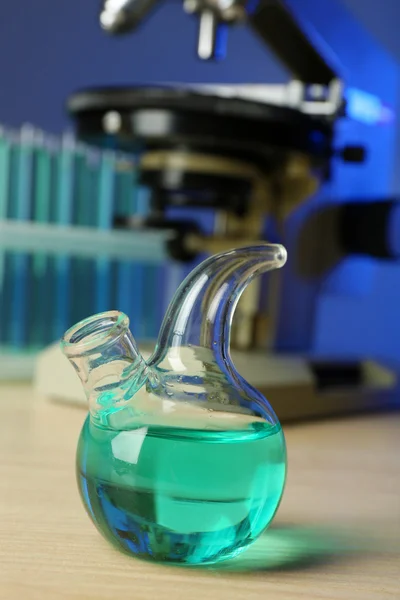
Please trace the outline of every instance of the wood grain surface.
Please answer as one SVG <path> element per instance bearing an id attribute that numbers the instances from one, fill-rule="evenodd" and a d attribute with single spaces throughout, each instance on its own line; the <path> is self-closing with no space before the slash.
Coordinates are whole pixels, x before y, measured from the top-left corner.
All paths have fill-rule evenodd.
<path id="1" fill-rule="evenodd" d="M 111 548 L 99 535 L 87 517 L 79 498 L 75 481 L 74 464 L 76 442 L 85 415 L 83 410 L 51 403 L 35 397 L 29 387 L 3 385 L 0 389 L 0 600 L 7 600 L 126 600 L 164 599 L 173 600 L 331 600 L 361 600 L 400 599 L 400 415 L 391 414 L 286 427 L 289 461 L 288 481 L 283 501 L 273 526 L 256 544 L 241 557 L 213 568 L 193 569 L 150 564 L 128 557 Z"/>

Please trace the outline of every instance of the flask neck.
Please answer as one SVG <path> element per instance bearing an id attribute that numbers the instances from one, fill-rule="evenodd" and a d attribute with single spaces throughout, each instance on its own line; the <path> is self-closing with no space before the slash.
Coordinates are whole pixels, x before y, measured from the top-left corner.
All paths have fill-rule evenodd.
<path id="1" fill-rule="evenodd" d="M 78 323 L 65 333 L 61 345 L 64 353 L 75 369 L 81 381 L 88 400 L 91 414 L 94 418 L 103 424 L 107 424 L 109 416 L 123 408 L 125 404 L 146 382 L 148 375 L 148 366 L 139 352 L 135 341 L 129 329 L 129 318 L 116 310 L 95 315 Z"/>

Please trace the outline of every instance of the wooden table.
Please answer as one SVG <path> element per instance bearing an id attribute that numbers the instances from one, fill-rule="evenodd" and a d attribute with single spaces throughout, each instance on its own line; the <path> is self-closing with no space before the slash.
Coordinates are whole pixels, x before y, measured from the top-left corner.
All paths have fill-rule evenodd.
<path id="1" fill-rule="evenodd" d="M 84 416 L 82 409 L 58 405 L 36 398 L 29 387 L 3 385 L 0 389 L 0 600 L 124 599 L 213 600 L 281 600 L 345 599 L 354 600 L 400 599 L 400 415 L 393 414 L 286 427 L 289 458 L 289 475 L 284 499 L 273 527 L 243 556 L 213 569 L 189 569 L 148 564 L 123 555 L 112 548 L 102 539 L 88 519 L 78 496 L 75 482 L 74 457 L 76 442 Z"/>

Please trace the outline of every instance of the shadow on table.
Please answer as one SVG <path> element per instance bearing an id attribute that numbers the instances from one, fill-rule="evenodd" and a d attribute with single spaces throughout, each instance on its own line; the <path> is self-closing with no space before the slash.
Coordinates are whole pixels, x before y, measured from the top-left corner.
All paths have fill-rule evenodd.
<path id="1" fill-rule="evenodd" d="M 321 565 L 347 559 L 350 554 L 354 556 L 365 552 L 365 540 L 354 538 L 351 532 L 346 533 L 342 531 L 336 532 L 327 528 L 310 528 L 298 526 L 282 525 L 275 525 L 269 529 L 247 550 L 237 557 L 209 567 L 212 571 L 238 572 L 267 570 L 277 572 L 282 571 L 296 571 L 305 569 L 316 568 Z"/>

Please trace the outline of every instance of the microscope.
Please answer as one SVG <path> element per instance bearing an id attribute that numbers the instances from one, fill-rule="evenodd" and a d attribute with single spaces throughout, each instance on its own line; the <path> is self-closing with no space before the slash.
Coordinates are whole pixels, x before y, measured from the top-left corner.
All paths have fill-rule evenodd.
<path id="1" fill-rule="evenodd" d="M 291 80 L 285 85 L 246 86 L 178 85 L 91 88 L 77 91 L 68 98 L 67 108 L 75 123 L 78 138 L 89 144 L 128 152 L 137 157 L 139 184 L 150 191 L 150 212 L 144 217 L 115 217 L 115 227 L 131 230 L 173 229 L 175 234 L 169 245 L 171 260 L 192 263 L 203 256 L 265 239 L 265 219 L 274 224 L 274 235 L 285 245 L 285 221 L 331 180 L 333 159 L 357 166 L 366 159 L 366 147 L 357 142 L 338 147 L 335 131 L 339 121 L 346 119 L 347 101 L 338 61 L 331 51 L 321 52 L 320 36 L 305 20 L 300 23 L 284 0 L 182 0 L 182 8 L 190 18 L 198 20 L 197 54 L 200 60 L 222 60 L 226 53 L 229 29 L 244 23 L 268 46 L 291 74 Z M 318 417 L 379 408 L 395 404 L 396 377 L 390 370 L 372 361 L 324 359 L 290 353 L 282 356 L 276 353 L 276 324 L 283 319 L 280 297 L 282 286 L 278 278 L 269 276 L 266 280 L 253 283 L 242 297 L 234 319 L 232 339 L 233 359 L 239 371 L 271 400 L 281 420 Z M 298 277 L 321 277 L 335 262 L 352 253 L 390 258 L 385 234 L 394 203 L 388 202 L 346 203 L 312 214 L 303 231 L 304 245 L 292 260 Z M 158 9 L 164 0 L 103 0 L 98 23 L 106 33 L 116 36 L 132 33 Z M 209 211 L 211 215 L 209 227 L 201 227 L 195 217 L 197 210 Z M 316 229 L 327 234 L 321 245 L 316 247 Z M 382 224 L 377 235 L 377 218 Z M 313 256 L 310 261 L 310 238 Z"/>

